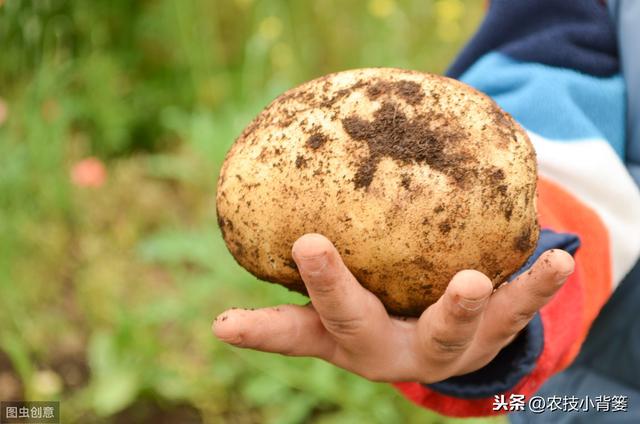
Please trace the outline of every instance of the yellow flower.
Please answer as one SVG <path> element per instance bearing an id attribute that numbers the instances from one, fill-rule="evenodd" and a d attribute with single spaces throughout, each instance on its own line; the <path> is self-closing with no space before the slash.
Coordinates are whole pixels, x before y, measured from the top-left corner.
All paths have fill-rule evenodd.
<path id="1" fill-rule="evenodd" d="M 253 2 L 253 0 L 235 0 L 235 2 L 240 8 L 245 9 L 249 7 Z M 1 1 L 3 0 L 0 0 Z"/>
<path id="2" fill-rule="evenodd" d="M 460 0 L 440 0 L 435 3 L 435 8 L 438 21 L 443 21 L 447 23 L 457 21 L 461 18 L 464 11 L 464 7 Z"/>
<path id="3" fill-rule="evenodd" d="M 440 0 L 435 3 L 436 20 L 437 24 L 436 31 L 438 38 L 446 42 L 452 42 L 457 40 L 461 33 L 460 20 L 463 14 L 464 10 L 463 4 L 458 0 Z"/>
<path id="4" fill-rule="evenodd" d="M 258 31 L 261 37 L 268 41 L 272 41 L 278 38 L 282 31 L 282 22 L 278 17 L 274 16 L 270 16 L 262 20 L 262 21 L 259 25 Z"/>
<path id="5" fill-rule="evenodd" d="M 385 18 L 389 16 L 394 12 L 396 5 L 394 0 L 371 0 L 368 5 L 368 9 L 371 14 L 376 17 L 381 18 Z"/>

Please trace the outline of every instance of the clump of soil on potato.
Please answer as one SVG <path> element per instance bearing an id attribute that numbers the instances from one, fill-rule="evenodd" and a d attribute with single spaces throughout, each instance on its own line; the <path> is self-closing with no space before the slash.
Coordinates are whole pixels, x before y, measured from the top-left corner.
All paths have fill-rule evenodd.
<path id="1" fill-rule="evenodd" d="M 419 84 L 413 81 L 404 80 L 398 81 L 392 81 L 380 80 L 367 88 L 367 94 L 369 98 L 375 100 L 381 95 L 386 93 L 389 94 L 396 94 L 402 98 L 408 103 L 414 106 L 424 100 L 425 96 L 424 92 Z"/>
<path id="2" fill-rule="evenodd" d="M 324 145 L 328 139 L 326 135 L 319 131 L 315 131 L 307 140 L 306 144 L 313 149 L 318 149 Z"/>
<path id="3" fill-rule="evenodd" d="M 433 120 L 426 116 L 420 115 L 410 119 L 399 109 L 399 104 L 386 100 L 379 109 L 375 112 L 373 121 L 368 121 L 354 115 L 342 120 L 343 128 L 352 139 L 366 142 L 369 149 L 369 157 L 361 163 L 354 178 L 355 188 L 367 188 L 373 180 L 378 164 L 382 158 L 387 157 L 405 163 L 417 163 L 426 164 L 434 169 L 447 175 L 458 184 L 463 184 L 470 174 L 470 169 L 476 162 L 472 157 L 456 151 L 454 144 L 461 138 L 460 129 L 432 128 Z"/>

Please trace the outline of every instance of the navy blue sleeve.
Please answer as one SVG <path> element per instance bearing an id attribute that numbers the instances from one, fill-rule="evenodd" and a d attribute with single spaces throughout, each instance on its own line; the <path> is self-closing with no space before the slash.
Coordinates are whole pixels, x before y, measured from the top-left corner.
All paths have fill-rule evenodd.
<path id="1" fill-rule="evenodd" d="M 488 52 L 499 51 L 516 60 L 539 63 L 555 67 L 572 69 L 584 73 L 596 76 L 609 76 L 619 72 L 617 42 L 614 29 L 607 9 L 599 0 L 538 0 L 532 1 L 492 0 L 486 17 L 477 33 L 466 46 L 449 69 L 446 75 L 458 79 L 471 65 Z"/>

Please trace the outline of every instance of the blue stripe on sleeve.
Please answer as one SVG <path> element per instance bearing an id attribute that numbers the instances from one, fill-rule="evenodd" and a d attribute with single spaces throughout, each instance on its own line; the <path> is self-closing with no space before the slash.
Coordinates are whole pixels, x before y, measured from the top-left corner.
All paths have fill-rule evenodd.
<path id="1" fill-rule="evenodd" d="M 606 139 L 622 159 L 624 158 L 625 142 L 624 136 L 625 120 L 624 82 L 620 74 L 606 78 L 598 78 L 567 69 L 554 68 L 540 64 L 515 61 L 499 53 L 490 53 L 482 58 L 463 74 L 460 80 L 489 95 L 527 129 L 550 139 L 566 141 L 576 141 L 591 138 Z"/>

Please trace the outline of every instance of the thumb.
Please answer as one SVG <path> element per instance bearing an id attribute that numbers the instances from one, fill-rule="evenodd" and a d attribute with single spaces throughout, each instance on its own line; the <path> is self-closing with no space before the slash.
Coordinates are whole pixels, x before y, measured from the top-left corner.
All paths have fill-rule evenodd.
<path id="1" fill-rule="evenodd" d="M 326 329 L 336 337 L 347 337 L 363 333 L 367 327 L 366 323 L 375 322 L 376 318 L 387 317 L 384 307 L 374 295 L 361 286 L 345 265 L 336 249 L 328 239 L 319 234 L 307 234 L 298 239 L 294 244 L 292 250 L 292 255 L 297 265 L 314 307 L 318 313 Z"/>

